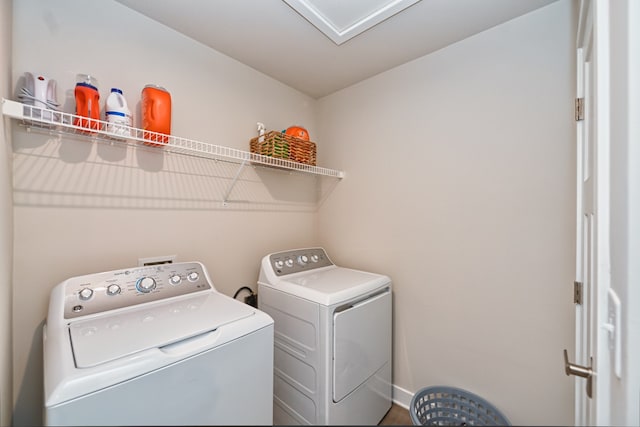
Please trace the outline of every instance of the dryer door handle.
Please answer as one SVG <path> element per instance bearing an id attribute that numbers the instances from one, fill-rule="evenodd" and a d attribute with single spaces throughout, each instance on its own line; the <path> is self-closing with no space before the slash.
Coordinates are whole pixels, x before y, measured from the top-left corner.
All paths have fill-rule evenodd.
<path id="1" fill-rule="evenodd" d="M 366 296 L 364 298 L 339 306 L 335 309 L 334 314 L 339 313 L 370 302 L 385 295 L 390 292 L 390 288 L 387 287 L 374 293 Z"/>

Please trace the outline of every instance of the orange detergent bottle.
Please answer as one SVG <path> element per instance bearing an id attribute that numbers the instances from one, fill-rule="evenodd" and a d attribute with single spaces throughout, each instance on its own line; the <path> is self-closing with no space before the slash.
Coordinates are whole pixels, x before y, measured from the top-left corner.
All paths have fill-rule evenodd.
<path id="1" fill-rule="evenodd" d="M 84 74 L 78 74 L 75 88 L 76 112 L 75 114 L 80 117 L 74 118 L 74 125 L 86 128 L 95 129 L 99 129 L 100 125 L 99 121 L 100 117 L 99 96 L 97 80 L 92 76 Z"/>
<path id="2" fill-rule="evenodd" d="M 143 138 L 151 142 L 143 142 L 147 145 L 156 146 L 160 146 L 168 143 L 171 132 L 171 97 L 168 91 L 162 87 L 149 84 L 142 89 L 141 101 L 142 129 L 149 132 L 143 132 Z"/>

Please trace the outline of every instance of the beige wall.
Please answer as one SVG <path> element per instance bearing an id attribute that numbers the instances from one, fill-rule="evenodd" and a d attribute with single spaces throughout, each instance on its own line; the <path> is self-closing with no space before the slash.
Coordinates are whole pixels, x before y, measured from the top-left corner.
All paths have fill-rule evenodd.
<path id="1" fill-rule="evenodd" d="M 13 219 L 11 181 L 11 149 L 10 126 L 7 126 L 4 120 L 0 120 L 0 425 L 7 425 L 11 424 L 12 406 L 12 358 L 11 343 L 12 283 L 13 240 Z M 0 9 L 0 97 L 6 98 L 10 97 L 11 69 L 12 1 L 1 1 Z"/>
<path id="2" fill-rule="evenodd" d="M 242 285 L 255 286 L 261 257 L 270 252 L 317 243 L 314 207 L 308 196 L 314 182 L 274 171 L 256 171 L 250 166 L 244 171 L 225 208 L 221 202 L 238 167 L 212 161 L 97 143 L 89 140 L 26 132 L 22 127 L 14 126 L 14 186 L 15 208 L 14 369 L 15 421 L 17 425 L 41 424 L 42 388 L 42 324 L 47 312 L 48 296 L 52 287 L 71 276 L 136 265 L 139 257 L 176 254 L 178 261 L 201 260 L 207 267 L 217 288 L 230 296 Z M 96 75 L 103 101 L 111 87 L 120 87 L 135 113 L 134 124 L 139 125 L 139 93 L 146 83 L 165 86 L 172 94 L 174 135 L 247 150 L 250 138 L 256 134 L 256 121 L 263 121 L 269 129 L 282 129 L 294 123 L 305 124 L 312 135 L 316 132 L 314 100 L 235 61 L 111 1 L 96 2 L 89 9 L 82 0 L 40 1 L 14 2 L 14 40 L 13 89 L 19 85 L 24 72 L 31 71 L 56 79 L 65 111 L 73 112 L 72 92 L 76 72 Z"/>
<path id="3" fill-rule="evenodd" d="M 562 348 L 572 348 L 574 341 L 574 317 L 571 296 L 574 267 L 575 160 L 572 109 L 574 94 L 574 20 L 572 2 L 560 1 L 319 100 L 323 163 L 345 170 L 348 174 L 319 211 L 320 242 L 338 263 L 387 274 L 394 280 L 394 385 L 411 393 L 425 386 L 443 384 L 475 391 L 497 405 L 517 425 L 568 425 L 573 423 L 573 381 L 562 372 Z"/>

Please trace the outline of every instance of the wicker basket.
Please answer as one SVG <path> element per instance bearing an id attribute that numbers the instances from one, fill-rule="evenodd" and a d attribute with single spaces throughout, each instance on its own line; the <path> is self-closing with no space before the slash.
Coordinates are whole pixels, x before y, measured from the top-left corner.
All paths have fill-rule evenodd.
<path id="1" fill-rule="evenodd" d="M 250 149 L 251 153 L 274 157 L 314 166 L 316 165 L 316 144 L 310 141 L 306 141 L 277 131 L 271 131 L 266 133 L 263 137 L 255 137 L 250 140 Z M 259 141 L 264 138 L 262 142 Z"/>

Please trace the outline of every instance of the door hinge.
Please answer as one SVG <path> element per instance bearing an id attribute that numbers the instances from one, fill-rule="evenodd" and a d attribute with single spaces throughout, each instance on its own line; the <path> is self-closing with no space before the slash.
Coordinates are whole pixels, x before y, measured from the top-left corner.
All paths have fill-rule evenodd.
<path id="1" fill-rule="evenodd" d="M 576 281 L 574 281 L 574 303 L 580 305 L 582 305 L 583 301 L 583 286 L 582 282 Z"/>
<path id="2" fill-rule="evenodd" d="M 579 121 L 584 120 L 584 98 L 576 98 L 575 101 L 575 121 Z"/>

